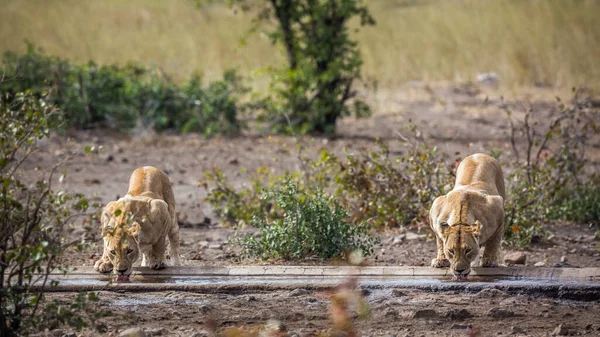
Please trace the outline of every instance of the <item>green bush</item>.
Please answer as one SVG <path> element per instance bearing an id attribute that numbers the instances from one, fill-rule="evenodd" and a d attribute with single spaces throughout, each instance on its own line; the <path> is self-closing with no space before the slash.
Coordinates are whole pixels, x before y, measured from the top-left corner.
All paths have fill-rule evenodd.
<path id="1" fill-rule="evenodd" d="M 297 182 L 290 179 L 285 182 L 283 186 L 272 194 L 267 193 L 264 198 L 269 200 L 274 198 L 282 213 L 282 218 L 274 220 L 263 218 L 257 218 L 253 219 L 253 225 L 261 229 L 262 234 L 260 238 L 250 235 L 244 236 L 237 241 L 243 248 L 245 255 L 266 259 L 299 259 L 314 256 L 324 259 L 336 257 L 341 257 L 350 252 L 358 250 L 365 255 L 371 254 L 376 240 L 368 231 L 370 226 L 366 223 L 354 224 L 347 222 L 348 214 L 340 204 L 336 202 L 334 197 L 325 195 L 321 190 L 312 193 L 299 189 Z"/>
<path id="2" fill-rule="evenodd" d="M 238 133 L 245 125 L 238 120 L 238 113 L 244 111 L 245 105 L 239 103 L 240 97 L 248 91 L 241 83 L 241 79 L 233 69 L 225 72 L 222 80 L 213 82 L 203 88 L 201 76 L 194 76 L 188 81 L 180 85 L 172 82 L 158 68 L 147 68 L 133 63 L 123 67 L 113 65 L 103 66 L 90 62 L 84 65 L 78 65 L 54 56 L 47 56 L 29 44 L 26 54 L 8 52 L 4 54 L 3 65 L 7 77 L 16 79 L 0 84 L 0 91 L 11 93 L 29 90 L 38 96 L 42 91 L 52 92 L 48 100 L 64 111 L 67 127 L 85 128 L 110 127 L 117 129 L 127 129 L 135 126 L 138 121 L 151 126 L 158 131 L 172 129 L 183 132 L 198 132 L 207 136 L 212 136 L 219 133 L 230 135 Z"/>
<path id="3" fill-rule="evenodd" d="M 276 132 L 321 132 L 330 133 L 335 132 L 337 118 L 353 114 L 359 117 L 368 115 L 372 112 L 365 103 L 356 97 L 355 85 L 361 78 L 360 69 L 363 63 L 356 43 L 350 37 L 349 21 L 357 17 L 361 26 L 375 24 L 374 20 L 361 0 L 335 0 L 327 1 L 293 0 L 253 1 L 237 0 L 228 1 L 245 11 L 252 10 L 256 15 L 252 32 L 264 28 L 268 37 L 273 43 L 281 45 L 284 49 L 287 57 L 287 66 L 280 69 L 270 69 L 271 75 L 270 94 L 264 103 L 265 113 L 263 117 Z"/>
<path id="4" fill-rule="evenodd" d="M 51 183 L 58 164 L 45 176 L 33 183 L 27 184 L 21 180 L 22 164 L 36 148 L 37 141 L 46 137 L 61 121 L 60 111 L 47 102 L 44 96 L 36 97 L 27 92 L 23 93 L 15 92 L 9 100 L 5 94 L 0 94 L 0 224 L 0 311 L 0 336 L 15 336 L 54 327 L 58 324 L 67 323 L 80 329 L 103 313 L 94 310 L 80 311 L 97 298 L 95 293 L 83 294 L 71 305 L 45 301 L 44 294 L 48 287 L 57 283 L 48 281 L 47 276 L 56 269 L 62 270 L 58 263 L 65 249 L 76 249 L 81 252 L 89 246 L 85 240 L 92 227 L 86 227 L 83 237 L 70 243 L 65 237 L 74 224 L 74 219 L 91 206 L 83 195 L 70 195 L 62 191 L 56 192 L 52 189 Z M 92 223 L 90 218 L 86 223 Z"/>

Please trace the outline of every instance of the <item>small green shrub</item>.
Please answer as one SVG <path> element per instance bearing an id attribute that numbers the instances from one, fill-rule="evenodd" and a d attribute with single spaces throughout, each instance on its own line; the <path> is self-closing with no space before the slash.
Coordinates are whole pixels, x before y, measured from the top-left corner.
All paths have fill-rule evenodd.
<path id="1" fill-rule="evenodd" d="M 48 280 L 48 275 L 55 270 L 63 270 L 59 264 L 63 252 L 68 249 L 76 249 L 81 252 L 88 248 L 87 238 L 91 230 L 91 226 L 84 226 L 85 234 L 79 239 L 69 243 L 66 235 L 73 228 L 75 219 L 92 206 L 83 195 L 70 195 L 63 191 L 55 192 L 50 185 L 58 164 L 45 176 L 33 183 L 28 184 L 22 181 L 22 164 L 35 149 L 38 141 L 46 137 L 62 120 L 60 112 L 42 97 L 35 97 L 29 92 L 21 93 L 15 92 L 8 101 L 5 94 L 0 94 L 0 314 L 0 336 L 15 336 L 54 327 L 58 324 L 65 323 L 80 328 L 96 319 L 103 313 L 92 309 L 83 312 L 89 303 L 97 300 L 96 293 L 83 294 L 72 304 L 64 305 L 54 301 L 45 301 L 44 293 L 57 282 Z M 93 223 L 89 217 L 87 223 Z"/>
<path id="2" fill-rule="evenodd" d="M 197 75 L 180 85 L 172 82 L 159 68 L 148 68 L 135 64 L 130 64 L 123 67 L 113 65 L 103 66 L 90 62 L 84 65 L 79 65 L 54 56 L 47 56 L 29 44 L 26 54 L 4 53 L 3 66 L 7 76 L 16 80 L 0 83 L 0 91 L 10 94 L 29 90 L 38 96 L 41 92 L 52 92 L 48 100 L 65 112 L 67 127 L 86 128 L 109 127 L 116 129 L 126 129 L 134 127 L 138 121 L 151 126 L 158 131 L 172 129 L 182 132 L 197 132 L 207 136 L 218 134 L 232 135 L 238 133 L 245 125 L 238 118 L 238 114 L 245 110 L 246 105 L 239 103 L 240 97 L 249 90 L 242 85 L 242 80 L 233 69 L 225 72 L 222 80 L 212 82 L 203 88 L 201 77 Z"/>
<path id="3" fill-rule="evenodd" d="M 325 195 L 321 190 L 312 193 L 299 189 L 297 182 L 290 179 L 285 182 L 283 186 L 272 194 L 268 193 L 263 197 L 268 200 L 275 198 L 278 207 L 283 211 L 281 219 L 271 220 L 264 218 L 257 218 L 253 219 L 253 225 L 261 229 L 262 233 L 260 238 L 250 235 L 244 236 L 237 241 L 242 247 L 247 256 L 258 257 L 264 259 L 282 259 L 286 260 L 299 259 L 315 256 L 325 259 L 336 257 L 344 257 L 345 253 L 352 251 L 359 250 L 365 255 L 371 254 L 376 240 L 368 231 L 369 227 L 367 223 L 355 224 L 346 222 L 349 215 L 340 204 L 336 202 L 334 197 Z"/>

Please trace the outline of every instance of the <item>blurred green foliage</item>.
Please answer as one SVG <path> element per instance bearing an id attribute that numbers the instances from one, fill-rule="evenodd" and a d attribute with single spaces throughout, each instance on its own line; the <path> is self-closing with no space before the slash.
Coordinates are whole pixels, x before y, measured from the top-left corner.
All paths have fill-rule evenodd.
<path id="1" fill-rule="evenodd" d="M 239 132 L 245 125 L 237 118 L 246 106 L 238 103 L 241 96 L 249 90 L 242 85 L 242 80 L 234 70 L 225 71 L 222 80 L 210 83 L 203 88 L 201 76 L 196 75 L 182 84 L 176 84 L 158 68 L 149 68 L 133 63 L 122 67 L 114 65 L 103 66 L 91 62 L 83 65 L 75 64 L 59 57 L 46 55 L 41 51 L 28 44 L 27 52 L 23 54 L 8 52 L 4 54 L 3 62 L 4 76 L 12 80 L 0 84 L 0 92 L 11 94 L 28 90 L 37 95 L 43 92 L 49 92 L 48 101 L 63 110 L 67 127 L 84 128 L 108 127 L 120 130 L 132 128 L 138 123 L 151 126 L 158 131 L 172 129 L 183 132 L 197 132 L 207 136 L 218 134 L 233 135 Z"/>

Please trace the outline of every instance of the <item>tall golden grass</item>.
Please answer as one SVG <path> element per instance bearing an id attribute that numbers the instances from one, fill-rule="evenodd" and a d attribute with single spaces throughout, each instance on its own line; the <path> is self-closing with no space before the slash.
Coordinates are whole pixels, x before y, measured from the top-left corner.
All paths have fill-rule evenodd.
<path id="1" fill-rule="evenodd" d="M 368 4 L 378 25 L 363 29 L 355 35 L 364 56 L 364 73 L 368 78 L 377 80 L 381 87 L 392 88 L 408 81 L 472 80 L 479 72 L 495 72 L 503 85 L 512 87 L 538 85 L 562 87 L 585 84 L 600 88 L 600 65 L 597 61 L 600 54 L 600 0 L 369 0 Z M 250 15 L 236 14 L 224 5 L 214 4 L 197 9 L 193 0 L 114 0 L 92 1 L 70 0 L 0 0 L 0 52 L 24 50 L 26 39 L 50 53 L 82 62 L 93 60 L 99 63 L 123 63 L 134 61 L 159 65 L 178 80 L 200 70 L 209 79 L 219 77 L 224 69 L 237 66 L 246 76 L 263 67 L 284 63 L 283 53 L 259 34 L 250 37 L 246 46 L 238 44 L 250 25 Z"/>

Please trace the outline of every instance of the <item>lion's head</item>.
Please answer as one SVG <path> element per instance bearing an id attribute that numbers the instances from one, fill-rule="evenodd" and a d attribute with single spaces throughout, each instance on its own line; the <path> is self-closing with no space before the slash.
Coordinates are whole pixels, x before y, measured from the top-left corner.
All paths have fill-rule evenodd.
<path id="1" fill-rule="evenodd" d="M 450 266 L 451 270 L 457 278 L 465 278 L 471 271 L 471 262 L 476 259 L 479 253 L 479 241 L 481 225 L 478 220 L 473 224 L 456 224 L 450 225 L 447 223 L 441 223 L 441 229 L 442 239 L 444 243 L 444 253 L 446 257 L 450 262 Z"/>
<path id="2" fill-rule="evenodd" d="M 113 267 L 113 274 L 123 276 L 129 276 L 132 272 L 132 267 L 139 257 L 140 254 L 138 242 L 138 237 L 140 230 L 140 226 L 138 222 L 134 221 L 130 214 L 123 206 L 113 202 L 108 204 L 103 214 L 101 219 L 103 226 L 102 233 L 105 249 L 108 253 L 107 256 Z"/>

